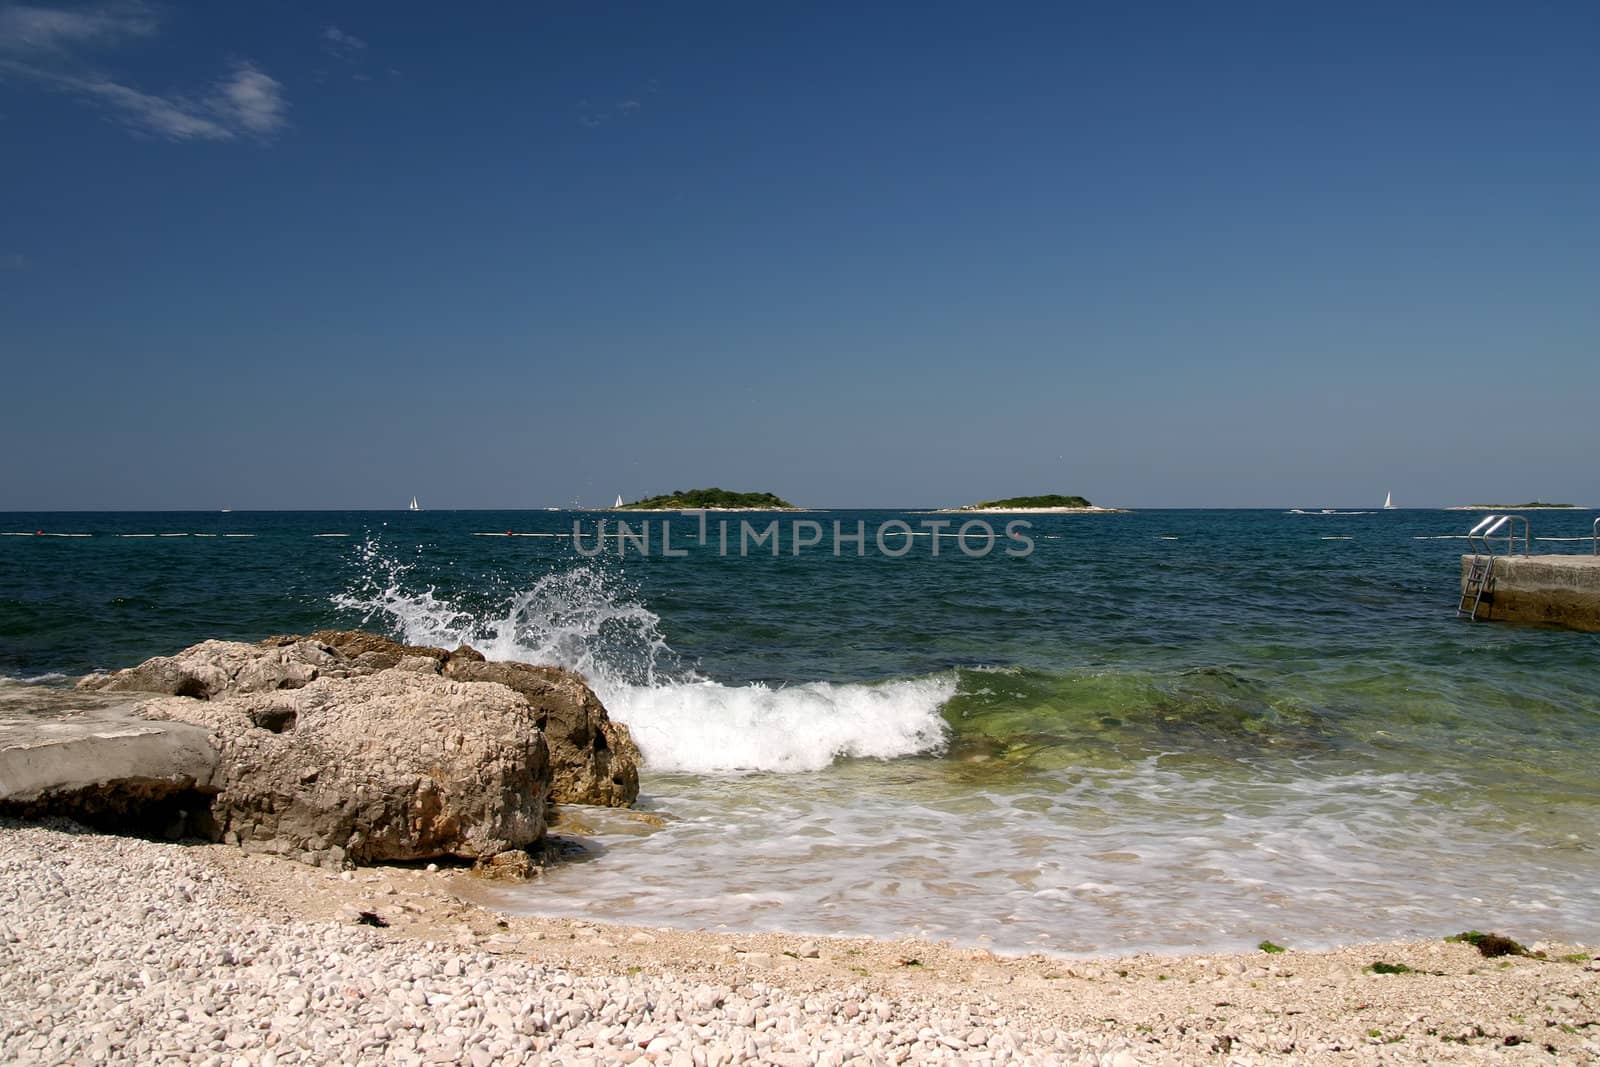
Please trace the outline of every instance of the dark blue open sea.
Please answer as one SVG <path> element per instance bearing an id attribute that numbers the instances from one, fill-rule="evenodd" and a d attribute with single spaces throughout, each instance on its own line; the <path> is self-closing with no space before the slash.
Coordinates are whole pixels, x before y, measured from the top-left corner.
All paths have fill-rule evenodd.
<path id="1" fill-rule="evenodd" d="M 1475 515 L 1441 510 L 1306 515 L 1269 511 L 1151 511 L 1129 514 L 1032 516 L 1033 554 L 968 557 L 951 538 L 917 537 L 899 559 L 878 553 L 872 531 L 896 517 L 915 527 L 934 516 L 877 512 L 812 512 L 826 535 L 810 549 L 737 555 L 739 515 L 714 515 L 704 548 L 694 518 L 672 517 L 673 557 L 639 555 L 580 557 L 569 535 L 578 518 L 591 542 L 597 515 L 536 512 L 0 514 L 0 565 L 0 672 L 14 684 L 59 685 L 89 669 L 119 667 L 202 640 L 363 626 L 424 644 L 471 643 L 492 656 L 562 664 L 583 672 L 647 755 L 642 805 L 665 816 L 664 829 L 597 817 L 588 858 L 499 898 L 506 907 L 662 924 L 945 937 L 1004 948 L 1073 952 L 1228 948 L 1268 939 L 1295 946 L 1494 928 L 1520 938 L 1600 939 L 1600 634 L 1461 622 L 1453 616 L 1462 540 Z M 1535 536 L 1586 538 L 1594 514 L 1534 512 Z M 867 555 L 832 554 L 833 522 L 867 524 Z M 717 552 L 717 522 L 733 524 L 732 556 Z M 1589 551 L 1588 541 L 1558 541 L 1540 551 Z"/>

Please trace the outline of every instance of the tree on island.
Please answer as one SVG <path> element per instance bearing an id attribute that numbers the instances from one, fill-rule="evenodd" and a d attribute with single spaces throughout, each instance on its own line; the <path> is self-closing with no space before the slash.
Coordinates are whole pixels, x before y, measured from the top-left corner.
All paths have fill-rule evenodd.
<path id="1" fill-rule="evenodd" d="M 796 509 L 795 505 L 769 492 L 735 492 L 713 487 L 686 491 L 677 488 L 669 494 L 657 495 L 622 505 L 619 510 L 675 510 L 709 508 L 769 510 L 783 510 Z"/>
<path id="2" fill-rule="evenodd" d="M 1081 496 L 1073 495 L 1048 494 L 1044 495 L 1015 497 L 969 505 L 970 509 L 1017 508 L 1088 508 L 1092 506 L 1089 500 Z"/>

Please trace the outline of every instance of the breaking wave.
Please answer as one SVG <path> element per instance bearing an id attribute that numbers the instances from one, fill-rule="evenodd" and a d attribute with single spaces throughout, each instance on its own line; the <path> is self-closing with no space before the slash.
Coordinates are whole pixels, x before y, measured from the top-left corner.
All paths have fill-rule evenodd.
<path id="1" fill-rule="evenodd" d="M 703 676 L 671 649 L 662 632 L 660 618 L 643 604 L 620 576 L 597 565 L 578 566 L 540 576 L 529 586 L 483 602 L 412 586 L 409 567 L 385 556 L 371 541 L 360 548 L 363 570 L 351 587 L 333 598 L 336 607 L 359 614 L 362 625 L 386 629 L 408 643 L 447 647 L 466 642 L 492 659 L 560 666 L 583 675 L 614 717 L 628 726 L 652 770 L 703 773 L 766 771 L 782 773 L 820 770 L 841 757 L 888 759 L 941 750 L 948 732 L 940 708 L 956 693 L 954 673 L 872 684 L 726 685 Z"/>

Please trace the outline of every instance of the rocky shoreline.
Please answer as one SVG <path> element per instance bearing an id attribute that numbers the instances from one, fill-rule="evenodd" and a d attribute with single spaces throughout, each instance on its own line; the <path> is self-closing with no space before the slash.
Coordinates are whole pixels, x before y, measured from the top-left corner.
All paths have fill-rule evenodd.
<path id="1" fill-rule="evenodd" d="M 48 714 L 0 719 L 0 813 L 23 817 L 64 816 L 104 829 L 170 839 L 194 837 L 292 857 L 331 869 L 378 863 L 452 858 L 477 862 L 504 874 L 527 876 L 537 864 L 551 803 L 630 805 L 638 795 L 639 753 L 624 725 L 614 722 L 582 678 L 557 668 L 491 661 L 465 645 L 454 650 L 409 646 L 359 631 L 325 631 L 303 637 L 276 637 L 254 644 L 212 640 L 120 671 L 88 675 Z"/>

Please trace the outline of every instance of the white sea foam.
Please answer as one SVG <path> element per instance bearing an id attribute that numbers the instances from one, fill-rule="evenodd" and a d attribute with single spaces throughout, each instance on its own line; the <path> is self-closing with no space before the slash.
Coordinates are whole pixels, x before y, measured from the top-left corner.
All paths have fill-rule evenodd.
<path id="1" fill-rule="evenodd" d="M 809 683 L 775 688 L 759 684 L 729 686 L 706 678 L 679 660 L 662 635 L 659 617 L 634 598 L 619 575 L 591 565 L 550 573 L 486 611 L 468 609 L 432 589 L 409 589 L 407 568 L 386 558 L 370 543 L 362 548 L 369 566 L 360 583 L 334 599 L 337 606 L 360 612 L 364 624 L 378 623 L 398 632 L 409 643 L 451 647 L 465 641 L 492 659 L 563 666 L 584 676 L 616 719 L 628 725 L 651 770 L 707 773 L 757 771 L 788 773 L 821 769 L 839 758 L 893 758 L 940 749 L 947 733 L 939 708 L 955 694 L 954 674 L 872 684 Z"/>
<path id="2" fill-rule="evenodd" d="M 704 681 L 649 687 L 627 687 L 601 695 L 613 713 L 626 722 L 653 770 L 662 771 L 717 772 L 757 770 L 787 772 L 820 770 L 839 757 L 893 758 L 937 749 L 944 744 L 946 727 L 938 709 L 956 693 L 954 674 L 872 685 L 813 683 L 773 689 L 759 684 L 735 687 Z"/>
<path id="3" fill-rule="evenodd" d="M 10 682 L 25 685 L 35 685 L 56 683 L 68 680 L 70 676 L 66 674 L 55 672 L 48 672 L 43 674 L 28 676 L 16 676 L 0 674 L 0 681 Z"/>
<path id="4" fill-rule="evenodd" d="M 1304 948 L 1376 938 L 1423 938 L 1493 921 L 1535 937 L 1600 937 L 1600 897 L 1588 852 L 1553 848 L 1497 822 L 1447 775 L 1353 773 L 1199 775 L 1154 759 L 1121 768 L 1083 768 L 1016 779 L 975 776 L 957 760 L 918 761 L 887 768 L 845 761 L 817 774 L 738 781 L 708 775 L 653 778 L 648 804 L 672 816 L 661 830 L 640 837 L 635 823 L 598 821 L 592 861 L 554 869 L 537 888 L 494 891 L 494 902 L 513 910 L 642 924 L 895 937 L 912 935 L 986 943 L 999 951 L 1076 953 L 1241 950 L 1266 938 Z"/>

